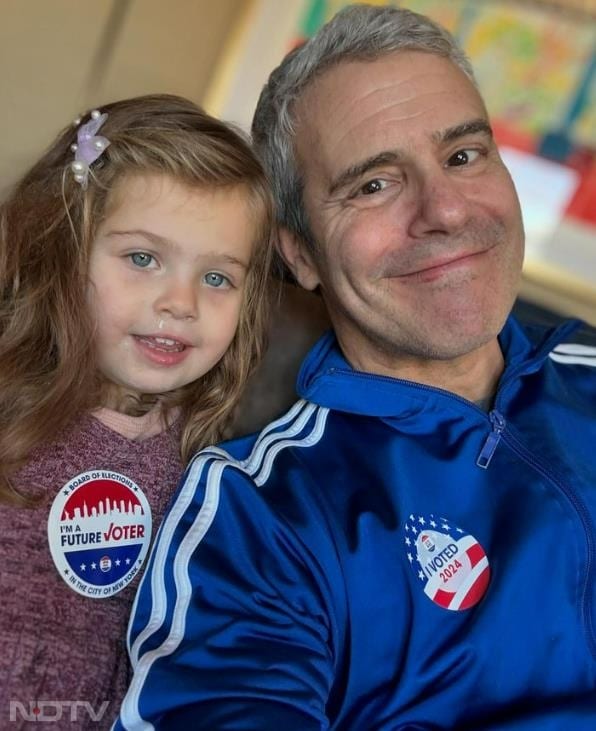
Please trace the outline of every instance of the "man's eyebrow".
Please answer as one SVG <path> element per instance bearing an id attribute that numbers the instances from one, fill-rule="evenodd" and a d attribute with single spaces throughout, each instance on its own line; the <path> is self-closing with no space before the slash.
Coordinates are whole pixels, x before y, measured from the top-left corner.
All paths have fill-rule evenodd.
<path id="1" fill-rule="evenodd" d="M 337 175 L 331 182 L 329 186 L 329 196 L 333 194 L 369 171 L 379 166 L 390 164 L 398 164 L 402 159 L 397 151 L 383 151 L 349 167 Z M 483 118 L 476 118 L 435 133 L 431 136 L 437 142 L 450 142 L 462 137 L 469 135 L 481 133 L 491 138 L 493 137 L 493 131 L 487 120 Z"/>
<path id="2" fill-rule="evenodd" d="M 395 164 L 399 162 L 401 158 L 396 152 L 390 151 L 385 151 L 366 159 L 349 167 L 340 173 L 329 185 L 329 195 L 332 195 L 353 181 L 359 178 L 370 170 L 374 169 L 382 165 Z"/>
<path id="3" fill-rule="evenodd" d="M 487 120 L 482 118 L 467 121 L 433 134 L 433 139 L 437 142 L 442 143 L 454 141 L 464 136 L 481 133 L 491 138 L 493 137 L 493 132 L 491 127 Z"/>
<path id="4" fill-rule="evenodd" d="M 173 251 L 179 249 L 177 244 L 166 238 L 149 231 L 141 229 L 134 229 L 132 230 L 113 230 L 108 232 L 107 236 L 142 236 L 152 243 L 163 246 Z M 248 263 L 232 255 L 216 251 L 209 251 L 201 255 L 201 258 L 210 258 L 231 264 L 240 266 L 244 269 L 248 269 Z"/>

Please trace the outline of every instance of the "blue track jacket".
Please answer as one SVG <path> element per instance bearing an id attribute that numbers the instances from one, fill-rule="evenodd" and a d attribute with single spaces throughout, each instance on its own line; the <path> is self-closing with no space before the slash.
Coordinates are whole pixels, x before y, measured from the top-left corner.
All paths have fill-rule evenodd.
<path id="1" fill-rule="evenodd" d="M 418 384 L 354 371 L 342 357 L 333 334 L 324 335 L 308 355 L 297 382 L 302 401 L 259 434 L 200 452 L 188 468 L 158 538 L 133 611 L 129 641 L 134 677 L 115 728 L 222 731 L 385 731 L 441 730 L 590 731 L 596 730 L 596 347 L 566 344 L 574 324 L 532 338 L 511 318 L 499 338 L 507 362 L 491 413 L 451 393 Z"/>

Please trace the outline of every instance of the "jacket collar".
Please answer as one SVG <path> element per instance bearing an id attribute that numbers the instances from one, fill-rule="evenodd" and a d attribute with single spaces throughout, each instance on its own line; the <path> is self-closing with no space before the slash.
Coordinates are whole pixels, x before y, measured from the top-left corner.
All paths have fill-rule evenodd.
<path id="1" fill-rule="evenodd" d="M 328 408 L 364 415 L 383 417 L 408 415 L 430 407 L 448 406 L 452 408 L 457 405 L 467 408 L 474 405 L 462 398 L 444 390 L 409 381 L 354 370 L 341 353 L 337 340 L 333 332 L 329 331 L 317 341 L 307 356 L 298 375 L 297 392 L 303 398 Z M 548 331 L 541 328 L 523 328 L 514 317 L 510 316 L 498 337 L 505 361 L 505 367 L 499 383 L 497 397 L 502 402 L 501 395 L 515 382 L 524 376 L 535 372 L 541 368 L 552 349 L 582 324 L 578 321 L 570 321 Z"/>

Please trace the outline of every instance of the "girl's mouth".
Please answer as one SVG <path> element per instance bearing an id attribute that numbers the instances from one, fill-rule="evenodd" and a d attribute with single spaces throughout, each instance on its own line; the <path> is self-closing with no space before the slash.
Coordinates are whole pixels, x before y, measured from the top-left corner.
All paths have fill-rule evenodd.
<path id="1" fill-rule="evenodd" d="M 137 347 L 138 351 L 146 362 L 162 367 L 175 366 L 183 362 L 192 351 L 191 345 L 174 338 L 165 336 L 135 335 L 133 339 Z"/>
<path id="2" fill-rule="evenodd" d="M 187 346 L 183 343 L 177 340 L 160 336 L 135 336 L 136 339 L 151 348 L 165 352 L 182 352 Z"/>

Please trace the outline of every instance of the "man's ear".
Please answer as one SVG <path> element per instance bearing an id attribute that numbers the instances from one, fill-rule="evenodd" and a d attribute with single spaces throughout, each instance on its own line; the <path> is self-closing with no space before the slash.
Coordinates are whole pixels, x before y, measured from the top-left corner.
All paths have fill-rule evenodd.
<path id="1" fill-rule="evenodd" d="M 306 290 L 315 290 L 320 283 L 318 271 L 311 252 L 305 242 L 298 236 L 284 227 L 280 227 L 278 234 L 278 243 L 279 253 L 299 284 Z"/>

